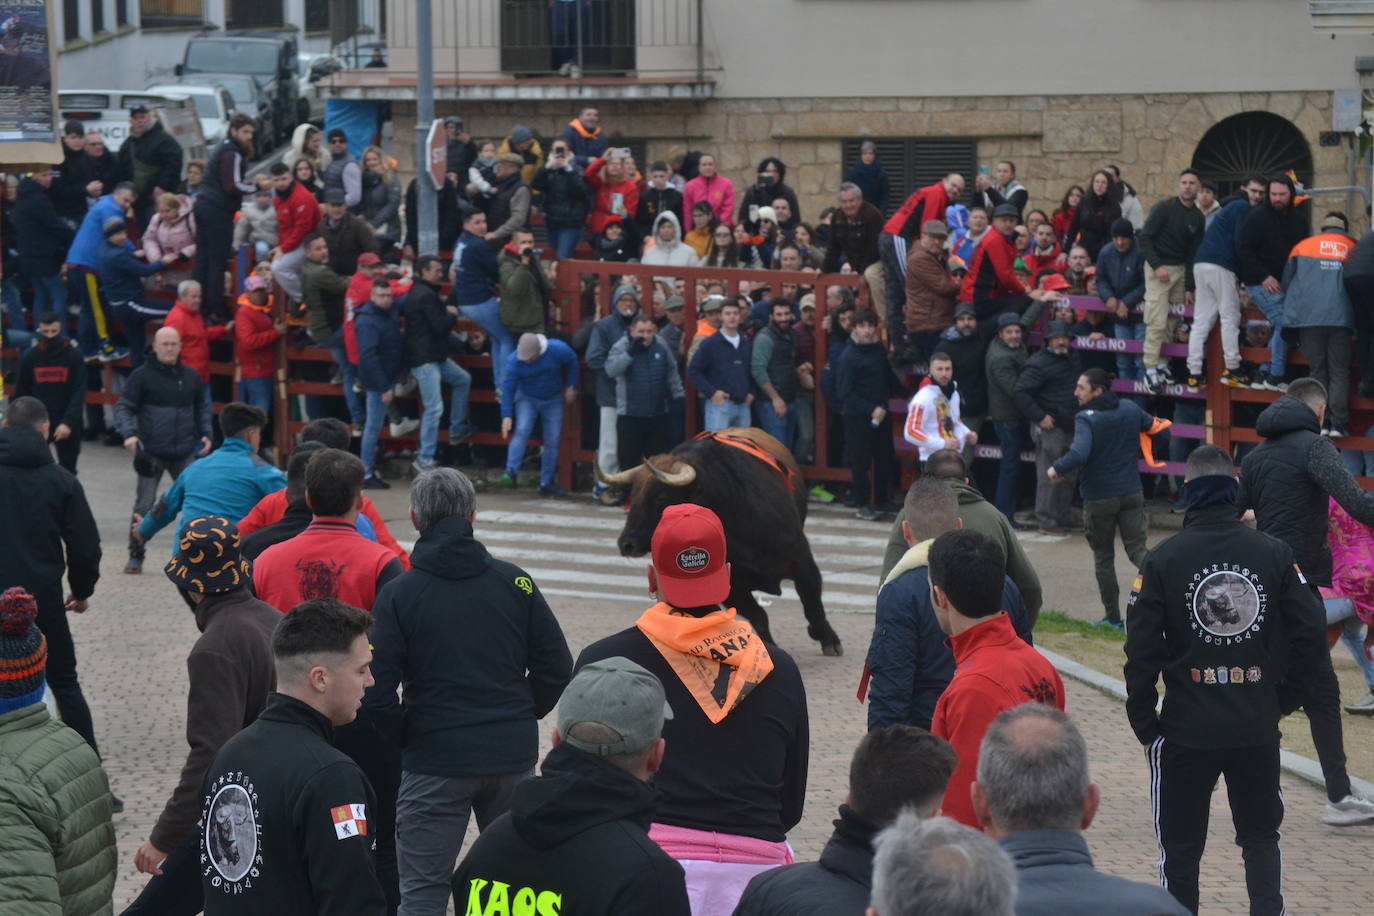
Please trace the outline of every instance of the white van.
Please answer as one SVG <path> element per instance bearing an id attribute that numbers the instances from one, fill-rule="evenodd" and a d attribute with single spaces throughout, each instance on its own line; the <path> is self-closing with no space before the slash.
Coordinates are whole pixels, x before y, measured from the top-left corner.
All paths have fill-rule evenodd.
<path id="1" fill-rule="evenodd" d="M 205 161 L 207 154 L 206 142 L 194 101 L 187 97 L 170 98 L 145 91 L 123 90 L 65 90 L 58 93 L 60 125 L 72 119 L 83 122 L 88 128 L 101 134 L 109 151 L 114 154 L 129 135 L 129 107 L 140 103 L 148 107 L 183 149 L 183 164 L 194 160 Z"/>

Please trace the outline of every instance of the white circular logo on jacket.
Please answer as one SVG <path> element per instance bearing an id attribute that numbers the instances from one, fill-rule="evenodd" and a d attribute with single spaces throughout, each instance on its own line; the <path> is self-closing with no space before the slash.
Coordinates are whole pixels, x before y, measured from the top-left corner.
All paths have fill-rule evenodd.
<path id="1" fill-rule="evenodd" d="M 1233 637 L 1244 632 L 1252 626 L 1260 616 L 1262 601 L 1257 587 L 1250 578 L 1232 570 L 1222 570 L 1205 575 L 1192 591 L 1191 611 L 1199 627 L 1216 637 Z"/>
<path id="2" fill-rule="evenodd" d="M 229 891 L 231 886 L 249 876 L 256 877 L 260 866 L 257 810 L 249 787 L 221 777 L 220 783 L 205 813 L 202 851 L 211 871 L 211 886 Z"/>

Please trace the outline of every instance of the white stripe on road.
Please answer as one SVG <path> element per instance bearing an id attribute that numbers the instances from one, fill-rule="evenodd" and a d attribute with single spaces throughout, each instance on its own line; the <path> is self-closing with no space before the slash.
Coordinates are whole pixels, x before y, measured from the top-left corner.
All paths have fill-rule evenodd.
<path id="1" fill-rule="evenodd" d="M 491 525 L 535 526 L 546 529 L 619 532 L 625 524 L 621 518 L 597 518 L 562 516 L 544 512 L 534 513 L 499 511 L 484 512 L 479 510 L 476 523 L 478 540 L 482 539 Z M 807 532 L 808 541 L 814 546 L 841 547 L 856 550 L 862 555 L 873 555 L 874 550 L 880 555 L 887 545 L 886 537 L 862 537 L 840 534 L 826 534 Z"/>
<path id="2" fill-rule="evenodd" d="M 809 512 L 806 524 L 807 529 L 817 526 L 854 531 L 861 534 L 871 535 L 892 526 L 887 522 L 878 523 L 863 521 L 853 517 L 852 510 L 845 510 L 845 515 L 833 510 L 821 510 L 813 507 Z M 578 500 L 531 499 L 521 504 L 531 512 L 536 513 L 561 512 L 576 515 L 579 519 L 588 516 L 588 505 Z M 597 510 L 606 510 L 606 516 L 611 515 L 607 507 L 592 503 L 591 514 L 602 514 Z M 623 511 L 619 517 L 623 518 Z"/>

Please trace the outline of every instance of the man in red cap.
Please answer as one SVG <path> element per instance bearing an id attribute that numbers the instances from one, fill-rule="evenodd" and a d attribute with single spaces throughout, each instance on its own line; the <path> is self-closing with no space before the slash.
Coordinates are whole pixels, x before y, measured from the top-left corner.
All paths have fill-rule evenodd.
<path id="1" fill-rule="evenodd" d="M 266 282 L 260 277 L 250 275 L 246 280 L 234 314 L 235 356 L 240 368 L 239 401 L 261 408 L 270 418 L 272 414 L 272 384 L 275 367 L 274 352 L 276 341 L 285 331 L 287 326 L 281 318 L 273 318 Z"/>
<path id="2" fill-rule="evenodd" d="M 649 836 L 684 867 L 693 912 L 731 913 L 749 880 L 758 872 L 793 861 L 785 835 L 801 818 L 808 764 L 809 724 L 804 686 L 791 655 L 758 637 L 751 625 L 722 604 L 730 590 L 730 572 L 725 535 L 718 517 L 707 508 L 683 503 L 665 509 L 651 541 L 650 590 L 660 599 L 631 627 L 585 648 L 575 667 L 617 656 L 628 658 L 658 676 L 676 717 L 665 724 L 663 736 L 671 750 L 655 780 L 661 796 Z"/>

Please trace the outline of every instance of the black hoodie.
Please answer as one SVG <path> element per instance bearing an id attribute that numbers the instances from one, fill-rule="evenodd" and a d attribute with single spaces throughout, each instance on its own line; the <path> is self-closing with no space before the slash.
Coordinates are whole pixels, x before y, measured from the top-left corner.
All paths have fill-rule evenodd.
<path id="1" fill-rule="evenodd" d="M 26 272 L 33 277 L 49 277 L 59 272 L 75 234 L 59 216 L 49 192 L 31 178 L 21 180 L 13 213 L 15 238 L 6 240 L 7 244 L 13 244 L 18 251 Z"/>
<path id="2" fill-rule="evenodd" d="M 553 916 L 605 916 L 609 914 L 648 914 L 652 916 L 687 916 L 690 912 L 682 867 L 647 836 L 656 803 L 653 788 L 624 770 L 567 745 L 559 745 L 545 759 L 541 776 L 522 781 L 514 790 L 511 810 L 497 818 L 483 831 L 452 878 L 456 913 L 520 912 Z"/>
<path id="3" fill-rule="evenodd" d="M 1249 286 L 1260 285 L 1266 277 L 1281 278 L 1291 249 L 1308 236 L 1309 222 L 1305 207 L 1291 205 L 1283 211 L 1276 211 L 1268 202 L 1267 198 L 1247 214 L 1241 228 L 1237 246 L 1239 265 L 1239 278 L 1242 284 Z M 1293 193 L 1293 183 L 1285 177 L 1277 180 L 1283 180 Z"/>
<path id="4" fill-rule="evenodd" d="M 376 682 L 363 701 L 378 725 L 402 745 L 404 771 L 451 778 L 531 772 L 538 758 L 538 721 L 554 707 L 571 677 L 572 659 L 560 626 L 530 576 L 520 568 L 489 556 L 467 520 L 450 516 L 424 531 L 411 554 L 412 568 L 382 588 L 373 605 L 373 675 Z M 397 700 L 396 686 L 404 685 L 405 703 Z"/>
<path id="5" fill-rule="evenodd" d="M 98 580 L 101 555 L 99 532 L 81 485 L 71 473 L 55 464 L 46 441 L 38 431 L 29 427 L 0 427 L 0 518 L 10 520 L 0 541 L 0 587 L 21 586 L 33 593 L 59 588 L 65 567 L 72 595 L 81 600 L 90 597 Z"/>
<path id="6" fill-rule="evenodd" d="M 86 370 L 84 357 L 79 348 L 69 339 L 60 336 L 51 340 L 39 338 L 36 345 L 25 351 L 20 361 L 17 391 L 18 396 L 33 396 L 42 401 L 47 410 L 54 431 L 59 424 L 65 424 L 75 432 L 81 431 L 86 387 Z"/>

